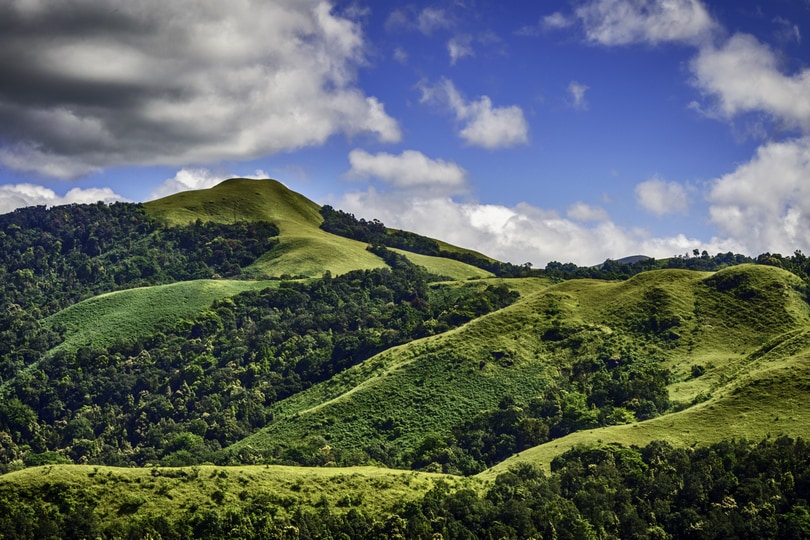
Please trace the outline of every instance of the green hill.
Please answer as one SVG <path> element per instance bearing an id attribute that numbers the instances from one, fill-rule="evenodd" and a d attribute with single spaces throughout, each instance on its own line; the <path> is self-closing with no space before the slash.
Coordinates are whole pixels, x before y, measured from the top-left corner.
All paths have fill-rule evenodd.
<path id="1" fill-rule="evenodd" d="M 239 537 L 238 523 L 255 532 L 267 518 L 266 537 L 318 537 L 305 525 L 339 514 L 343 524 L 374 523 L 376 537 L 392 537 L 406 530 L 452 534 L 436 517 L 468 506 L 485 515 L 486 506 L 518 495 L 515 467 L 530 476 L 572 448 L 595 459 L 584 447 L 606 448 L 625 459 L 616 444 L 639 447 L 662 440 L 676 449 L 702 448 L 727 439 L 810 438 L 810 311 L 807 281 L 776 266 L 744 264 L 713 272 L 673 269 L 641 272 L 626 280 L 561 279 L 562 273 L 505 279 L 459 260 L 396 249 L 369 251 L 366 243 L 323 231 L 320 206 L 273 180 L 231 179 L 211 189 L 181 193 L 140 206 L 65 208 L 51 215 L 44 207 L 23 216 L 33 225 L 8 224 L 0 233 L 22 267 L 6 272 L 0 346 L 0 471 L 0 513 L 15 512 L 43 528 L 14 533 L 21 537 L 47 536 L 92 522 L 114 537 L 141 524 L 170 538 L 212 529 Z M 376 221 L 370 225 L 416 249 L 422 242 L 466 260 L 495 262 L 481 254 L 401 231 L 396 236 Z M 73 227 L 62 241 L 54 232 L 62 220 Z M 785 493 L 801 495 L 786 475 L 780 476 Z M 199 257 L 207 260 L 194 274 L 181 272 Z M 510 518 L 529 512 L 516 502 Z M 14 528 L 14 520 L 0 517 L 0 525 Z M 176 254 L 156 262 L 170 246 Z M 735 507 L 723 497 L 711 504 Z M 45 217 L 51 230 L 35 229 Z M 179 227 L 200 220 L 210 226 Z M 142 468 L 116 468 L 109 465 L 146 465 Z M 316 462 L 321 468 L 293 467 Z"/>
<path id="2" fill-rule="evenodd" d="M 621 283 L 578 279 L 552 286 L 537 280 L 517 303 L 444 334 L 391 349 L 325 382 L 277 404 L 274 423 L 233 447 L 271 448 L 291 446 L 308 436 L 321 436 L 335 448 L 358 449 L 370 445 L 392 446 L 407 454 L 431 434 L 446 435 L 481 410 L 494 408 L 505 395 L 526 404 L 580 360 L 632 357 L 648 358 L 674 373 L 669 389 L 676 411 L 651 420 L 577 433 L 522 453 L 520 459 L 548 464 L 551 458 L 577 442 L 602 440 L 640 444 L 662 438 L 681 444 L 707 443 L 730 437 L 760 438 L 770 434 L 810 435 L 810 421 L 797 407 L 805 386 L 804 331 L 810 318 L 800 290 L 803 283 L 794 275 L 773 267 L 743 265 L 713 274 L 679 270 L 648 272 Z M 700 366 L 702 375 L 692 376 L 692 366 Z M 772 391 L 784 385 L 784 394 Z"/>
<path id="3" fill-rule="evenodd" d="M 228 223 L 261 220 L 273 222 L 280 228 L 280 244 L 246 270 L 254 276 L 302 275 L 309 277 L 319 276 L 329 270 L 334 276 L 353 270 L 386 267 L 385 261 L 366 250 L 366 244 L 328 233 L 319 228 L 322 218 L 319 213 L 319 206 L 275 180 L 229 179 L 210 189 L 183 192 L 145 204 L 147 211 L 156 218 L 168 224 L 183 224 L 200 220 Z M 454 279 L 482 277 L 491 274 L 466 264 L 455 261 L 406 253 L 417 264 L 426 265 Z"/>
<path id="4" fill-rule="evenodd" d="M 173 326 L 180 319 L 193 316 L 210 306 L 214 301 L 246 291 L 278 286 L 279 281 L 195 280 L 164 285 L 131 289 L 100 295 L 71 306 L 44 320 L 45 326 L 65 328 L 65 340 L 54 350 L 73 349 L 84 347 L 95 349 L 106 348 L 119 340 L 130 341 L 147 337 L 162 329 Z"/>

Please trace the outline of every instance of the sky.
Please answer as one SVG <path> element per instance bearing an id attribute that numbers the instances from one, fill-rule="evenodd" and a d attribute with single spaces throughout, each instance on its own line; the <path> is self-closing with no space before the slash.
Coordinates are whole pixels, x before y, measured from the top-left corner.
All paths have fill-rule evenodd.
<path id="1" fill-rule="evenodd" d="M 702 251 L 744 254 L 810 252 L 810 0 L 434 0 L 407 2 L 359 0 L 197 0 L 191 3 L 156 0 L 5 0 L 0 3 L 0 213 L 26 206 L 125 200 L 143 202 L 184 190 L 208 188 L 229 177 L 274 178 L 316 202 L 479 251 L 504 261 L 542 267 L 551 260 L 587 265 L 637 254 L 662 258 Z"/>

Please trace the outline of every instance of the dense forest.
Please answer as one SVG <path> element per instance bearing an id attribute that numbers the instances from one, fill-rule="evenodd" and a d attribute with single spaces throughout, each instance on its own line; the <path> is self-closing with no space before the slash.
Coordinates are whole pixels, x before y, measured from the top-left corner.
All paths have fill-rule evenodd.
<path id="1" fill-rule="evenodd" d="M 141 205 L 126 203 L 71 205 L 48 208 L 42 206 L 22 208 L 0 216 L 0 305 L 18 307 L 37 318 L 44 317 L 91 296 L 131 287 L 213 277 L 234 277 L 277 243 L 278 227 L 268 222 L 242 222 L 231 225 L 200 221 L 186 226 L 167 227 L 148 216 Z"/>
<path id="2" fill-rule="evenodd" d="M 12 376 L 0 406 L 0 459 L 8 463 L 22 457 L 27 465 L 64 460 L 115 465 L 141 465 L 158 462 L 167 465 L 188 465 L 205 461 L 226 462 L 232 457 L 219 451 L 272 421 L 271 405 L 328 378 L 391 346 L 450 329 L 513 302 L 518 296 L 503 286 L 429 287 L 430 274 L 398 254 L 376 247 L 394 268 L 352 272 L 336 277 L 329 276 L 309 282 L 283 281 L 277 287 L 243 294 L 214 303 L 210 309 L 151 337 L 116 343 L 105 349 L 58 350 L 47 355 L 42 352 L 57 339 L 46 330 L 39 350 L 10 347 L 0 359 L 0 372 Z M 307 461 L 297 452 L 275 456 L 285 462 Z M 368 456 L 351 456 L 344 459 L 368 461 Z"/>
<path id="3" fill-rule="evenodd" d="M 139 467 L 252 464 L 337 466 L 376 465 L 465 476 L 474 475 L 522 451 L 577 431 L 650 419 L 673 409 L 667 390 L 675 376 L 643 347 L 624 348 L 615 355 L 606 336 L 604 350 L 555 365 L 544 389 L 534 397 L 499 395 L 500 402 L 403 449 L 392 438 L 385 453 L 373 448 L 333 448 L 317 433 L 294 444 L 236 452 L 227 447 L 273 422 L 281 401 L 338 375 L 393 346 L 445 332 L 516 302 L 519 296 L 500 280 L 448 283 L 389 248 L 462 260 L 502 277 L 589 278 L 624 280 L 643 271 L 670 268 L 710 271 L 745 263 L 777 266 L 810 280 L 810 260 L 799 251 L 790 256 L 767 253 L 753 259 L 741 255 L 697 253 L 660 260 L 641 258 L 632 264 L 610 261 L 592 268 L 552 262 L 542 269 L 497 262 L 468 252 L 450 251 L 434 240 L 324 206 L 322 229 L 363 242 L 389 266 L 314 279 L 279 279 L 218 301 L 148 335 L 136 333 L 103 346 L 63 346 L 66 328 L 42 322 L 49 316 L 84 299 L 112 291 L 198 279 L 235 278 L 278 243 L 278 228 L 270 222 L 203 223 L 168 228 L 147 215 L 141 204 L 98 204 L 24 208 L 0 218 L 0 474 L 30 466 L 69 463 Z M 245 491 L 239 507 L 222 505 L 204 512 L 192 508 L 172 518 L 143 516 L 111 526 L 95 517 L 93 495 L 53 485 L 43 491 L 0 489 L 0 538 L 118 537 L 283 538 L 532 538 L 802 538 L 810 536 L 810 445 L 784 437 L 757 443 L 730 440 L 707 448 L 684 449 L 657 442 L 643 448 L 611 446 L 575 449 L 555 459 L 549 473 L 525 464 L 499 476 L 493 485 L 456 489 L 444 483 L 414 502 L 400 504 L 387 515 L 367 515 L 353 505 L 294 508 L 279 519 L 275 500 Z M 617 327 L 667 348 L 667 322 L 656 312 L 637 320 L 629 315 Z M 547 350 L 567 348 L 573 329 L 558 321 L 538 334 Z M 507 352 L 493 351 L 494 360 L 508 364 Z M 704 367 L 693 365 L 692 378 L 701 377 Z M 380 426 L 393 421 L 381 411 Z"/>
<path id="4" fill-rule="evenodd" d="M 58 538 L 251 538 L 274 539 L 360 538 L 379 539 L 402 538 L 425 539 L 519 538 L 594 539 L 722 539 L 735 538 L 796 540 L 810 537 L 810 446 L 805 440 L 784 437 L 753 443 L 738 439 L 695 449 L 676 448 L 664 442 L 654 442 L 642 448 L 613 445 L 573 449 L 553 460 L 550 474 L 526 463 L 499 475 L 489 487 L 453 489 L 442 483 L 414 502 L 402 503 L 383 515 L 369 515 L 358 509 L 324 504 L 315 509 L 296 507 L 295 501 L 277 501 L 271 494 L 246 492 L 238 504 L 219 502 L 215 509 L 192 508 L 173 516 L 138 516 L 112 524 L 100 522 L 93 511 L 95 502 L 91 492 L 72 490 L 60 484 L 46 484 L 42 489 L 0 489 L 0 537 L 33 539 Z M 278 504 L 289 505 L 290 517 L 281 517 Z M 122 501 L 121 512 L 128 513 L 127 500 Z M 191 470 L 186 480 L 195 481 Z"/>

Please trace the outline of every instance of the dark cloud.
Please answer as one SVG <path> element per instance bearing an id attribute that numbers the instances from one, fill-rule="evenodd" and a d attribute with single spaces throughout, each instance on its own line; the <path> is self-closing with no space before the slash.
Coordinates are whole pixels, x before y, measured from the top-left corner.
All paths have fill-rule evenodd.
<path id="1" fill-rule="evenodd" d="M 0 4 L 0 151 L 0 162 L 8 167 L 55 176 L 68 177 L 115 164 L 183 164 L 252 157 L 324 142 L 331 134 L 369 132 L 388 142 L 400 138 L 397 123 L 385 113 L 383 105 L 357 89 L 355 71 L 364 61 L 364 41 L 358 25 L 331 12 L 328 5 L 314 0 L 232 1 L 203 0 L 190 5 L 162 0 L 124 1 L 62 0 L 58 2 L 11 0 Z"/>

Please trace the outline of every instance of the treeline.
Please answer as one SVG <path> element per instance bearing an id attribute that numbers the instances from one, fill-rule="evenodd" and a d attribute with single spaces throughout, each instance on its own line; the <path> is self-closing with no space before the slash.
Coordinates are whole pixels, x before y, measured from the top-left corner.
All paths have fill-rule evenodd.
<path id="1" fill-rule="evenodd" d="M 530 267 L 505 263 L 476 255 L 470 252 L 460 252 L 443 250 L 436 240 L 406 231 L 386 228 L 384 224 L 376 219 L 369 221 L 362 219 L 357 219 L 353 214 L 338 210 L 328 205 L 324 205 L 320 211 L 323 218 L 321 228 L 330 233 L 370 244 L 396 248 L 420 254 L 447 258 L 460 261 L 493 273 L 499 277 L 525 277 L 532 274 Z"/>
<path id="2" fill-rule="evenodd" d="M 180 321 L 174 328 L 147 338 L 119 342 L 106 349 L 61 350 L 43 357 L 34 368 L 21 371 L 9 382 L 0 405 L 0 461 L 24 460 L 27 465 L 58 459 L 112 465 L 142 465 L 149 463 L 184 465 L 205 462 L 227 462 L 230 457 L 218 451 L 273 421 L 270 407 L 276 402 L 321 382 L 389 347 L 450 329 L 513 302 L 518 296 L 505 287 L 470 283 L 462 286 L 430 288 L 428 273 L 394 252 L 384 253 L 395 268 L 355 272 L 308 282 L 281 282 L 278 287 L 243 294 L 217 302 L 194 318 Z M 5 374 L 14 371 L 10 364 L 21 353 L 18 349 L 0 359 L 6 363 Z"/>
<path id="3" fill-rule="evenodd" d="M 23 208 L 0 216 L 0 306 L 14 305 L 31 312 L 34 318 L 43 318 L 83 299 L 110 291 L 144 285 L 153 285 L 191 279 L 238 276 L 243 268 L 277 244 L 278 227 L 268 222 L 242 222 L 229 225 L 198 221 L 187 226 L 165 227 L 149 216 L 140 204 L 116 203 L 109 205 L 98 203 L 85 205 L 70 205 L 47 208 L 43 206 Z"/>
<path id="4" fill-rule="evenodd" d="M 525 463 L 499 475 L 488 489 L 452 489 L 442 482 L 418 500 L 397 505 L 390 511 L 375 516 L 349 501 L 344 505 L 288 506 L 291 516 L 285 518 L 272 494 L 245 492 L 238 503 L 225 503 L 221 497 L 213 508 L 194 505 L 183 513 L 169 516 L 152 516 L 139 513 L 113 523 L 102 523 L 94 513 L 93 494 L 50 483 L 39 489 L 22 489 L 11 482 L 0 488 L 0 536 L 7 538 L 113 537 L 122 538 L 254 538 L 267 539 L 366 538 L 459 539 L 482 538 L 517 539 L 539 538 L 574 539 L 716 539 L 739 538 L 792 540 L 810 537 L 810 444 L 784 437 L 753 444 L 743 440 L 726 441 L 702 448 L 676 448 L 665 442 L 654 442 L 642 448 L 615 445 L 576 448 L 554 459 L 549 473 Z M 121 514 L 132 513 L 124 497 Z"/>

